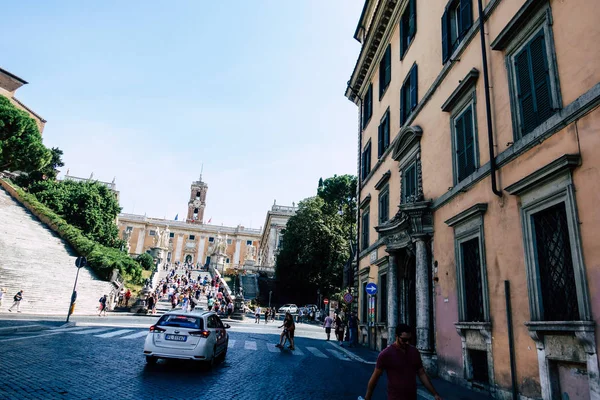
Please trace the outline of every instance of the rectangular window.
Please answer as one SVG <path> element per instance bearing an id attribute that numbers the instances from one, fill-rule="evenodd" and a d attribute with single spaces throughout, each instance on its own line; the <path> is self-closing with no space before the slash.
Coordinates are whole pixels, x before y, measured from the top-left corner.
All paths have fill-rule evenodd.
<path id="1" fill-rule="evenodd" d="M 211 258 L 212 257 L 208 256 L 206 258 L 206 265 L 209 265 L 211 260 Z"/>
<path id="2" fill-rule="evenodd" d="M 474 123 L 473 110 L 473 106 L 469 105 L 468 107 L 455 117 L 453 122 L 454 134 L 455 156 L 455 167 L 457 183 L 461 181 L 470 175 L 475 171 L 477 166 Z"/>
<path id="3" fill-rule="evenodd" d="M 174 238 L 175 234 L 174 232 L 170 232 L 169 236 L 170 238 Z"/>
<path id="4" fill-rule="evenodd" d="M 133 231 L 133 227 L 129 226 L 127 226 L 126 229 L 126 231 L 130 232 Z"/>
<path id="5" fill-rule="evenodd" d="M 362 221 L 362 250 L 365 250 L 369 245 L 369 230 L 370 228 L 369 223 L 369 219 L 370 213 L 368 209 L 364 211 L 363 210 Z"/>
<path id="6" fill-rule="evenodd" d="M 472 370 L 472 380 L 480 383 L 489 384 L 489 377 L 488 362 L 487 351 L 470 349 L 469 348 L 468 353 L 470 361 L 470 366 Z"/>
<path id="7" fill-rule="evenodd" d="M 226 258 L 226 263 L 229 264 L 230 263 L 230 259 L 228 258 Z"/>
<path id="8" fill-rule="evenodd" d="M 381 158 L 383 154 L 389 146 L 390 142 L 390 126 L 389 109 L 384 115 L 380 123 L 378 130 L 378 158 Z"/>
<path id="9" fill-rule="evenodd" d="M 447 5 L 441 20 L 442 30 L 442 60 L 444 64 L 447 61 L 463 39 L 471 27 L 473 22 L 472 11 L 472 0 L 451 0 Z"/>
<path id="10" fill-rule="evenodd" d="M 232 244 L 232 239 L 227 239 L 227 244 L 230 245 Z"/>
<path id="11" fill-rule="evenodd" d="M 400 22 L 400 59 L 403 58 L 408 48 L 415 36 L 417 24 L 416 23 L 416 0 L 409 0 L 409 4 L 402 14 Z"/>
<path id="12" fill-rule="evenodd" d="M 460 244 L 461 257 L 464 280 L 465 305 L 466 315 L 465 321 L 469 322 L 484 322 L 485 318 L 483 292 L 483 285 L 481 267 L 481 259 L 479 243 L 479 238 L 475 237 Z"/>
<path id="13" fill-rule="evenodd" d="M 541 297 L 542 317 L 547 321 L 568 321 L 580 319 L 574 271 L 573 260 L 571 249 L 565 203 L 560 203 L 531 215 L 532 233 L 534 243 L 535 257 L 538 268 Z"/>
<path id="14" fill-rule="evenodd" d="M 418 94 L 417 90 L 418 86 L 418 71 L 417 64 L 414 64 L 403 84 L 400 93 L 400 125 L 403 126 L 411 113 L 416 108 L 418 101 Z"/>
<path id="15" fill-rule="evenodd" d="M 215 239 L 213 238 L 215 237 L 209 237 L 208 241 L 211 243 L 213 243 Z"/>
<path id="16" fill-rule="evenodd" d="M 199 200 L 201 195 L 200 191 L 197 191 L 196 195 L 196 199 Z"/>
<path id="17" fill-rule="evenodd" d="M 363 101 L 363 129 L 366 127 L 371 118 L 373 109 L 373 95 L 372 84 L 370 84 Z"/>
<path id="18" fill-rule="evenodd" d="M 252 241 L 251 240 L 247 240 L 246 243 L 247 247 L 248 246 L 252 245 Z"/>
<path id="19" fill-rule="evenodd" d="M 391 45 L 388 45 L 379 66 L 379 93 L 380 101 L 383 96 L 391 80 Z"/>
<path id="20" fill-rule="evenodd" d="M 416 162 L 414 162 L 404 169 L 402 176 L 403 198 L 404 202 L 411 202 L 414 197 L 416 197 L 417 193 L 418 184 L 417 179 L 417 175 Z"/>
<path id="21" fill-rule="evenodd" d="M 156 232 L 154 230 L 150 230 L 149 232 L 149 236 L 155 236 Z"/>
<path id="22" fill-rule="evenodd" d="M 199 212 L 198 208 L 194 208 L 194 214 L 198 214 L 198 210 Z"/>
<path id="23" fill-rule="evenodd" d="M 554 114 L 553 100 L 552 96 L 550 80 L 550 72 L 546 48 L 546 40 L 543 28 L 537 33 L 530 40 L 513 58 L 514 74 L 516 81 L 517 100 L 518 104 L 520 132 L 522 136 L 529 133 Z"/>
<path id="24" fill-rule="evenodd" d="M 389 189 L 387 185 L 379 194 L 378 204 L 379 216 L 378 220 L 379 224 L 383 224 L 389 220 Z"/>
<path id="25" fill-rule="evenodd" d="M 369 174 L 371 170 L 371 143 L 369 142 L 365 148 L 362 155 L 361 170 L 361 179 L 364 180 Z"/>
<path id="26" fill-rule="evenodd" d="M 387 274 L 382 274 L 380 277 L 379 292 L 380 290 L 380 309 L 379 318 L 380 322 L 387 323 L 387 303 L 388 299 L 387 290 Z"/>
<path id="27" fill-rule="evenodd" d="M 189 235 L 189 240 L 195 240 L 195 235 Z"/>

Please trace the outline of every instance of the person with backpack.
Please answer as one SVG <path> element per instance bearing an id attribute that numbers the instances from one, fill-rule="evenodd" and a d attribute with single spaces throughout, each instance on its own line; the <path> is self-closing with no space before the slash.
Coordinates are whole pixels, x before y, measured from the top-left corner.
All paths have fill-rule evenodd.
<path id="1" fill-rule="evenodd" d="M 106 316 L 107 306 L 107 296 L 105 293 L 99 300 L 100 305 L 99 306 L 99 311 L 100 309 L 98 316 L 100 317 L 102 313 L 103 312 L 104 312 L 104 316 Z"/>
<path id="2" fill-rule="evenodd" d="M 16 293 L 13 299 L 14 301 L 13 305 L 7 310 L 12 313 L 12 309 L 16 306 L 17 308 L 17 312 L 20 313 L 20 302 L 22 301 L 23 295 L 23 290 L 20 290 L 20 291 Z"/>

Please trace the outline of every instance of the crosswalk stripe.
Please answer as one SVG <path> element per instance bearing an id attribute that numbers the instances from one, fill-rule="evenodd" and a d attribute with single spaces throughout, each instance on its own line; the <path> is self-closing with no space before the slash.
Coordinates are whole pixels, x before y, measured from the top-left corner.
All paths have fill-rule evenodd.
<path id="1" fill-rule="evenodd" d="M 271 343 L 267 343 L 267 348 L 269 352 L 279 352 L 279 350 L 276 346 L 276 345 Z"/>
<path id="2" fill-rule="evenodd" d="M 245 341 L 245 346 L 243 347 L 247 350 L 257 350 L 257 346 L 255 341 Z"/>
<path id="3" fill-rule="evenodd" d="M 122 329 L 124 330 L 119 330 L 106 333 L 97 335 L 94 335 L 94 336 L 102 338 L 108 338 L 116 336 L 133 331 L 132 329 Z"/>
<path id="4" fill-rule="evenodd" d="M 67 328 L 61 328 L 53 329 L 52 332 L 69 332 L 78 331 L 82 330 L 89 329 L 89 327 L 69 327 Z"/>
<path id="5" fill-rule="evenodd" d="M 232 340 L 230 339 L 228 343 L 228 348 L 233 348 L 235 346 L 236 340 Z"/>
<path id="6" fill-rule="evenodd" d="M 296 348 L 292 351 L 292 354 L 299 356 L 304 356 L 304 354 L 298 347 L 294 347 Z"/>
<path id="7" fill-rule="evenodd" d="M 325 354 L 321 352 L 321 351 L 314 347 L 307 347 L 306 349 L 311 352 L 311 353 L 317 357 L 322 358 L 330 358 Z"/>
<path id="8" fill-rule="evenodd" d="M 86 334 L 97 333 L 105 331 L 112 329 L 113 328 L 97 328 L 95 329 L 89 329 L 80 331 L 72 332 L 70 333 L 77 334 Z"/>
<path id="9" fill-rule="evenodd" d="M 121 339 L 133 339 L 135 338 L 147 336 L 148 332 L 149 331 L 144 330 L 142 331 L 136 332 L 136 333 L 125 336 L 120 338 Z"/>
<path id="10" fill-rule="evenodd" d="M 337 358 L 341 360 L 347 361 L 351 360 L 347 357 L 341 352 L 337 350 L 331 349 L 327 349 L 327 351 L 334 355 Z"/>

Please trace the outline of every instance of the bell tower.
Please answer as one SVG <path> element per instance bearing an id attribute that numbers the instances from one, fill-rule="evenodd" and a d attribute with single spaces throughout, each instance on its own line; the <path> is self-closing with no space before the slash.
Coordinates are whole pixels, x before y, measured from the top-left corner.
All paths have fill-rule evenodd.
<path id="1" fill-rule="evenodd" d="M 192 183 L 190 189 L 190 198 L 188 204 L 188 212 L 186 220 L 187 223 L 191 223 L 202 224 L 203 222 L 204 211 L 206 204 L 206 196 L 208 187 L 207 184 L 202 181 L 202 174 L 200 174 L 199 180 Z"/>

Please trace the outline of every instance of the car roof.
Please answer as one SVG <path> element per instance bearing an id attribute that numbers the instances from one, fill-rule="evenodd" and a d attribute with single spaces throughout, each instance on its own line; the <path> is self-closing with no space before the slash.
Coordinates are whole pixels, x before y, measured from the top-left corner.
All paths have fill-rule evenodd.
<path id="1" fill-rule="evenodd" d="M 204 317 L 210 315 L 215 315 L 217 314 L 213 311 L 193 310 L 195 311 L 185 313 L 181 310 L 171 310 L 167 312 L 162 315 L 182 315 L 187 316 Z"/>

